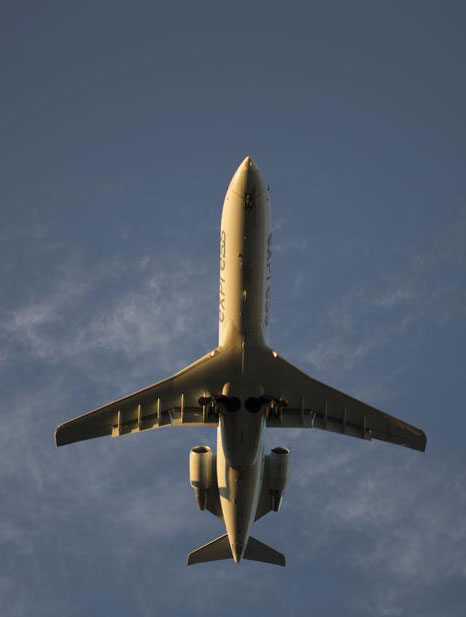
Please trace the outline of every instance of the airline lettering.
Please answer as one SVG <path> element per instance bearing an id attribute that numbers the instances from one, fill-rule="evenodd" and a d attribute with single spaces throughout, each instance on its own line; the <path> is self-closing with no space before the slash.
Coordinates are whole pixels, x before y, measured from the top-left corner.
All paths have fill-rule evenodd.
<path id="1" fill-rule="evenodd" d="M 265 295 L 265 325 L 268 326 L 269 320 L 270 308 L 271 290 L 271 286 L 270 282 L 272 274 L 272 270 L 271 266 L 272 260 L 271 261 L 272 255 L 271 243 L 272 241 L 272 234 L 269 234 L 267 242 L 267 247 L 266 270 L 266 277 L 267 285 Z"/>
<path id="2" fill-rule="evenodd" d="M 225 293 L 224 288 L 225 278 L 222 276 L 226 266 L 226 234 L 224 230 L 221 231 L 220 254 L 220 272 L 219 295 L 219 321 L 222 322 L 224 321 L 225 311 Z"/>
<path id="3" fill-rule="evenodd" d="M 266 277 L 268 281 L 271 277 L 272 275 L 271 264 L 272 252 L 271 248 L 272 234 L 269 234 L 267 244 L 267 249 L 266 270 Z"/>

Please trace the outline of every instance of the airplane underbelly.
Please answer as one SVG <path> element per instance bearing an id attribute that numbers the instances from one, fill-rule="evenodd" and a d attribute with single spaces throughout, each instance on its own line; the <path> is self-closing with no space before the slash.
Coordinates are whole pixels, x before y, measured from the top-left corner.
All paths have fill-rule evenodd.
<path id="1" fill-rule="evenodd" d="M 241 558 L 247 545 L 251 527 L 254 521 L 260 495 L 264 460 L 262 451 L 253 465 L 241 468 L 234 468 L 227 461 L 224 455 L 222 443 L 221 429 L 219 426 L 218 433 L 217 477 L 221 507 L 225 525 L 233 554 L 235 554 Z"/>
<path id="2" fill-rule="evenodd" d="M 225 199 L 222 216 L 220 251 L 219 320 L 219 336 L 221 345 L 227 328 L 231 322 L 240 335 L 245 335 L 251 340 L 264 344 L 266 335 L 266 309 L 267 269 L 270 265 L 269 212 L 269 206 L 266 192 L 263 186 L 252 187 L 257 193 L 248 193 L 248 187 L 236 186 L 233 179 Z"/>

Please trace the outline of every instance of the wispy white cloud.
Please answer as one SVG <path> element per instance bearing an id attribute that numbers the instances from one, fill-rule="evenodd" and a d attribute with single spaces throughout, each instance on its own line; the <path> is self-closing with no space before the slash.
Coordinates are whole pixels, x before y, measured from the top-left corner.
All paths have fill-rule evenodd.
<path id="1" fill-rule="evenodd" d="M 392 589 L 378 590 L 376 594 L 372 589 L 364 596 L 354 601 L 354 605 L 357 607 L 359 614 L 379 615 L 382 617 L 399 617 L 407 613 L 403 609 L 402 603 L 398 592 Z"/>
<path id="2" fill-rule="evenodd" d="M 34 545 L 34 539 L 35 533 L 32 529 L 28 529 L 11 519 L 6 519 L 3 517 L 0 521 L 0 545 L 5 545 L 12 544 L 17 552 L 22 555 L 26 555 L 32 553 Z M 5 546 L 2 547 L 5 551 Z"/>
<path id="3" fill-rule="evenodd" d="M 12 310 L 1 314 L 0 325 L 4 370 L 24 365 L 42 372 L 41 378 L 28 383 L 11 383 L 3 399 L 2 430 L 0 434 L 2 515 L 0 521 L 0 543 L 4 552 L 17 561 L 29 556 L 23 577 L 34 575 L 37 585 L 42 578 L 37 569 L 41 559 L 52 550 L 54 563 L 50 564 L 50 575 L 61 558 L 79 562 L 89 553 L 93 535 L 92 516 L 102 530 L 99 542 L 117 557 L 133 558 L 145 540 L 176 538 L 186 526 L 185 505 L 187 464 L 183 457 L 183 473 L 179 473 L 180 461 L 170 439 L 139 439 L 136 456 L 130 437 L 116 448 L 114 440 L 99 440 L 86 449 L 87 443 L 58 452 L 53 445 L 54 419 L 73 416 L 73 369 L 78 365 L 88 391 L 93 380 L 99 383 L 106 370 L 105 362 L 114 357 L 121 358 L 112 372 L 112 395 L 116 397 L 115 383 L 124 390 L 139 372 L 149 374 L 167 368 L 170 372 L 182 365 L 191 345 L 207 340 L 204 305 L 210 289 L 201 268 L 179 260 L 154 262 L 143 255 L 128 264 L 117 261 L 103 263 L 91 269 L 73 262 L 54 269 L 47 284 L 34 290 L 26 301 Z M 0 594 L 13 615 L 27 615 L 31 604 L 20 601 L 24 578 L 10 578 L 3 562 L 0 575 L 5 574 Z M 154 462 L 153 442 L 158 442 L 156 453 L 158 472 L 154 478 L 146 468 L 148 461 Z M 180 441 L 186 453 L 193 437 L 181 434 Z M 154 357 L 147 368 L 147 358 L 151 353 Z M 113 533 L 121 538 L 113 545 Z M 146 481 L 137 477 L 137 468 Z M 163 557 L 159 555 L 157 561 L 159 568 Z M 120 482 L 127 488 L 122 492 Z"/>
<path id="4" fill-rule="evenodd" d="M 398 269 L 391 268 L 377 278 L 361 283 L 352 278 L 348 283 L 347 291 L 337 301 L 333 300 L 331 304 L 320 306 L 320 313 L 313 312 L 313 320 L 308 329 L 314 334 L 310 348 L 295 343 L 292 351 L 298 360 L 311 365 L 310 370 L 324 378 L 328 372 L 344 383 L 350 371 L 362 366 L 382 350 L 393 346 L 406 339 L 414 340 L 429 323 L 431 328 L 441 327 L 455 320 L 464 320 L 466 313 L 466 291 L 459 273 L 466 272 L 466 253 L 464 239 L 466 232 L 466 216 L 463 210 L 457 210 L 455 218 L 437 230 L 438 234 L 429 240 L 417 239 L 404 253 L 404 264 L 398 263 Z M 294 295 L 293 304 L 309 306 L 308 289 L 303 283 L 310 276 L 306 269 L 299 267 L 292 274 L 295 283 L 292 289 Z M 309 251 L 305 251 L 315 259 L 319 256 Z M 303 344 L 310 345 L 308 338 L 301 340 Z M 308 327 L 306 323 L 300 320 L 300 327 Z M 318 293 L 318 289 L 313 289 L 312 294 Z"/>
<path id="5" fill-rule="evenodd" d="M 103 264 L 91 272 L 74 268 L 71 272 L 63 268 L 52 290 L 7 313 L 0 321 L 0 334 L 4 340 L 3 362 L 18 353 L 27 354 L 32 359 L 57 363 L 67 359 L 95 352 L 119 354 L 134 358 L 150 350 L 159 351 L 162 357 L 170 352 L 170 344 L 188 333 L 202 337 L 207 333 L 202 318 L 208 285 L 202 276 L 202 268 L 197 268 L 186 262 L 162 262 L 156 265 L 143 256 L 128 267 L 118 262 Z M 117 280 L 123 276 L 125 284 L 121 291 Z M 90 311 L 89 306 L 94 303 L 97 295 L 98 301 Z"/>
<path id="6" fill-rule="evenodd" d="M 374 442 L 369 445 L 340 440 L 329 445 L 327 440 L 314 438 L 313 457 L 316 463 L 308 466 L 305 455 L 309 439 L 304 436 L 295 446 L 296 460 L 294 474 L 299 489 L 291 488 L 291 508 L 302 514 L 303 520 L 299 527 L 303 537 L 301 558 L 335 552 L 335 544 L 341 548 L 336 559 L 343 569 L 356 569 L 368 582 L 371 592 L 367 597 L 355 599 L 361 614 L 405 615 L 406 595 L 414 589 L 445 584 L 449 581 L 466 579 L 466 522 L 462 514 L 466 507 L 466 487 L 462 472 L 464 462 L 452 453 L 440 461 L 435 453 L 425 457 Z"/>
<path id="7" fill-rule="evenodd" d="M 364 286 L 351 290 L 325 312 L 321 320 L 323 334 L 313 348 L 300 354 L 303 360 L 310 363 L 319 372 L 325 373 L 331 368 L 342 375 L 390 342 L 400 338 L 428 323 L 439 326 L 451 319 L 460 318 L 466 314 L 466 292 L 457 280 L 450 280 L 446 268 L 451 267 L 451 260 L 459 260 L 466 272 L 466 259 L 463 251 L 458 248 L 459 238 L 452 244 L 450 229 L 444 233 L 443 242 L 438 242 L 426 256 L 415 254 L 403 272 L 394 273 L 376 285 Z"/>
<path id="8" fill-rule="evenodd" d="M 292 235 L 288 235 L 287 240 L 283 240 L 284 234 L 279 233 L 282 232 L 286 226 L 286 219 L 277 219 L 279 220 L 274 220 L 272 229 L 273 243 L 272 247 L 273 253 L 282 254 L 292 251 L 299 253 L 305 252 L 308 246 L 307 240 L 302 238 L 297 238 Z"/>

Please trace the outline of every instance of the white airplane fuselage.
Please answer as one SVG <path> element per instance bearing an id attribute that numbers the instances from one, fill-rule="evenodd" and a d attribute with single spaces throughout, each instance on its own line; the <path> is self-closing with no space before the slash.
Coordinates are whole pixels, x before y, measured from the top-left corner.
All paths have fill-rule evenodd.
<path id="1" fill-rule="evenodd" d="M 267 191 L 256 166 L 249 156 L 241 164 L 232 179 L 226 194 L 222 214 L 220 248 L 219 315 L 219 347 L 233 349 L 237 359 L 235 372 L 232 380 L 224 385 L 222 395 L 239 399 L 239 410 L 230 413 L 220 414 L 217 436 L 217 479 L 222 512 L 234 561 L 239 562 L 243 556 L 255 518 L 262 485 L 265 459 L 264 455 L 263 436 L 265 425 L 265 415 L 258 410 L 254 412 L 247 409 L 245 403 L 250 396 L 259 397 L 264 394 L 261 383 L 250 383 L 248 366 L 257 361 L 265 350 L 271 286 L 271 253 L 270 210 Z"/>

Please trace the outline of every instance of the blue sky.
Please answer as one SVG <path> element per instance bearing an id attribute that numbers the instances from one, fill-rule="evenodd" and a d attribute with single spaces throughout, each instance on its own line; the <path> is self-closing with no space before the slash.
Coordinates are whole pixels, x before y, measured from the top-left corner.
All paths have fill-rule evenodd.
<path id="1" fill-rule="evenodd" d="M 1 125 L 0 298 L 0 381 L 3 401 L 0 440 L 0 603 L 5 616 L 172 615 L 303 614 L 452 617 L 463 615 L 466 598 L 466 517 L 464 388 L 466 224 L 464 28 L 466 12 L 464 2 L 336 2 L 215 4 L 116 2 L 3 3 L 0 22 Z M 168 430 L 114 440 L 102 439 L 55 450 L 52 433 L 58 423 L 168 375 L 214 347 L 217 340 L 218 250 L 221 207 L 226 187 L 240 160 L 251 154 L 270 185 L 274 228 L 274 279 L 270 344 L 308 373 L 423 428 L 429 436 L 426 455 L 376 442 L 368 443 L 312 431 L 269 431 L 268 444 L 291 447 L 291 475 L 281 512 L 262 519 L 253 534 L 288 555 L 286 570 L 251 562 L 185 567 L 186 553 L 222 533 L 218 520 L 196 510 L 188 479 L 188 452 L 198 442 L 214 443 L 214 431 Z"/>

